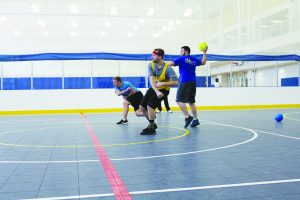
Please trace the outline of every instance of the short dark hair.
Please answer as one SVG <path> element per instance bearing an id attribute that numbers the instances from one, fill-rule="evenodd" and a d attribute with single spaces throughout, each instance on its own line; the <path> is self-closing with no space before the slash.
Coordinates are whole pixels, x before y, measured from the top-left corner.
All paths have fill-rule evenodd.
<path id="1" fill-rule="evenodd" d="M 190 47 L 186 46 L 182 46 L 181 49 L 183 49 L 188 52 L 189 55 L 191 51 Z"/>
<path id="2" fill-rule="evenodd" d="M 113 77 L 113 80 L 116 80 L 118 82 L 122 82 L 121 77 L 117 76 Z"/>
<path id="3" fill-rule="evenodd" d="M 215 78 L 215 81 L 218 82 L 220 80 L 217 78 Z"/>
<path id="4" fill-rule="evenodd" d="M 157 49 L 154 49 L 155 54 L 159 55 L 157 56 L 162 56 L 162 58 L 163 58 L 165 54 L 164 50 L 160 48 L 155 48 Z"/>

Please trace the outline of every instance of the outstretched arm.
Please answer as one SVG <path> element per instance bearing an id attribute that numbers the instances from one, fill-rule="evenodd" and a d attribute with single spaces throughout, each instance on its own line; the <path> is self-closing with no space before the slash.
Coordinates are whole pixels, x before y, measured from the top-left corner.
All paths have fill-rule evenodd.
<path id="1" fill-rule="evenodd" d="M 119 96 L 123 95 L 125 93 L 132 88 L 127 88 L 127 89 L 122 91 L 118 90 L 116 90 L 116 94 Z"/>
<path id="2" fill-rule="evenodd" d="M 168 86 L 174 86 L 178 85 L 178 81 L 176 80 L 172 81 L 164 82 L 159 82 L 155 84 L 157 86 L 155 87 Z"/>
<path id="3" fill-rule="evenodd" d="M 206 54 L 208 47 L 207 48 L 203 50 L 203 54 L 202 61 L 201 60 L 202 65 L 205 65 L 207 60 L 207 55 Z"/>
<path id="4" fill-rule="evenodd" d="M 169 66 L 175 66 L 175 63 L 172 61 L 168 61 L 170 62 L 167 62 Z"/>

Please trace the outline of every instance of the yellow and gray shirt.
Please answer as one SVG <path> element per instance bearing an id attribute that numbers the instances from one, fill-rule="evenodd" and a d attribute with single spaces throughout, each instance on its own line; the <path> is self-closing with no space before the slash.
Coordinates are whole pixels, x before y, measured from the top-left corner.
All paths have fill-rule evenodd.
<path id="1" fill-rule="evenodd" d="M 149 77 L 151 76 L 155 76 L 158 81 L 161 82 L 177 81 L 178 79 L 178 78 L 172 67 L 168 65 L 168 64 L 164 62 L 162 67 L 160 68 L 158 68 L 156 63 L 152 62 L 148 65 L 148 71 Z M 168 86 L 163 86 L 157 89 L 163 89 L 170 90 L 170 87 Z"/>

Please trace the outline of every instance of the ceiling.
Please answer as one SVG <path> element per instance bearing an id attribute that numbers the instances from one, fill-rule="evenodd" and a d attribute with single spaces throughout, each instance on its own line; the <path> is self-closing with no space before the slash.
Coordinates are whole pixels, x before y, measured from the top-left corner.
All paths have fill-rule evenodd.
<path id="1" fill-rule="evenodd" d="M 136 52 L 143 53 L 159 46 L 166 48 L 172 53 L 177 53 L 180 45 L 187 44 L 196 49 L 198 41 L 211 41 L 216 53 L 223 53 L 226 40 L 226 29 L 262 14 L 285 2 L 284 0 L 158 0 L 35 0 L 0 0 L 0 41 L 2 45 L 1 53 L 62 52 L 108 51 L 113 52 Z M 277 15 L 269 16 L 264 19 L 263 24 L 267 26 L 279 17 L 286 17 L 288 13 L 283 12 Z M 215 37 L 221 30 L 224 35 L 223 41 L 213 42 Z M 231 35 L 233 41 L 237 36 Z"/>

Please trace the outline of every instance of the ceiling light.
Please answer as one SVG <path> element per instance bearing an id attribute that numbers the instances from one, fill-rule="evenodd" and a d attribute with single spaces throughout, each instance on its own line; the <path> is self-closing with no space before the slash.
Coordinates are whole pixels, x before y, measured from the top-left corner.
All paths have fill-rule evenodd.
<path id="1" fill-rule="evenodd" d="M 75 14 L 78 14 L 79 12 L 79 10 L 77 6 L 75 5 L 71 5 L 70 7 L 70 11 Z"/>
<path id="2" fill-rule="evenodd" d="M 134 28 L 136 30 L 140 29 L 139 28 L 139 26 L 138 25 L 134 25 L 133 29 Z"/>
<path id="3" fill-rule="evenodd" d="M 132 32 L 130 32 L 126 35 L 129 37 L 132 37 L 133 36 Z"/>
<path id="4" fill-rule="evenodd" d="M 173 21 L 169 21 L 168 25 L 169 23 L 169 26 L 173 26 L 174 24 L 174 22 Z"/>
<path id="5" fill-rule="evenodd" d="M 100 35 L 101 37 L 105 37 L 106 35 L 106 31 L 105 33 L 104 31 L 100 33 Z"/>
<path id="6" fill-rule="evenodd" d="M 46 37 L 50 36 L 49 35 L 48 31 L 46 31 L 42 34 Z"/>
<path id="7" fill-rule="evenodd" d="M 184 14 L 184 17 L 189 17 L 193 14 L 193 10 L 190 8 L 186 10 Z"/>
<path id="8" fill-rule="evenodd" d="M 143 24 L 145 21 L 143 18 L 140 18 L 139 21 L 139 23 Z"/>
<path id="9" fill-rule="evenodd" d="M 37 25 L 44 27 L 46 26 L 46 24 L 43 20 L 39 19 L 37 21 Z"/>
<path id="10" fill-rule="evenodd" d="M 161 35 L 158 33 L 157 33 L 153 34 L 154 39 L 155 38 L 157 38 Z"/>
<path id="11" fill-rule="evenodd" d="M 268 25 L 259 25 L 263 28 L 268 28 Z"/>
<path id="12" fill-rule="evenodd" d="M 117 9 L 118 11 L 117 7 L 113 6 L 111 9 L 110 13 L 112 14 L 110 15 L 116 15 L 117 13 Z"/>
<path id="13" fill-rule="evenodd" d="M 182 23 L 181 22 L 180 20 L 176 20 L 176 24 L 178 25 Z"/>
<path id="14" fill-rule="evenodd" d="M 78 23 L 76 21 L 72 21 L 71 24 L 72 27 L 77 28 L 78 27 Z"/>
<path id="15" fill-rule="evenodd" d="M 77 37 L 77 33 L 72 31 L 70 34 L 72 37 Z"/>
<path id="16" fill-rule="evenodd" d="M 21 36 L 20 35 L 20 32 L 18 31 L 14 31 L 14 35 L 17 37 Z"/>
<path id="17" fill-rule="evenodd" d="M 154 8 L 149 8 L 147 12 L 148 17 L 149 16 L 152 16 L 154 14 L 155 10 Z"/>
<path id="18" fill-rule="evenodd" d="M 165 26 L 163 26 L 162 29 L 164 31 L 166 31 L 168 28 Z"/>
<path id="19" fill-rule="evenodd" d="M 283 21 L 279 20 L 273 20 L 270 22 L 275 23 L 281 23 Z"/>
<path id="20" fill-rule="evenodd" d="M 5 22 L 7 19 L 7 17 L 6 16 L 2 16 L 0 17 L 1 21 Z"/>
<path id="21" fill-rule="evenodd" d="M 111 26 L 109 22 L 107 20 L 104 25 L 105 25 L 106 28 L 109 28 Z"/>
<path id="22" fill-rule="evenodd" d="M 31 11 L 34 13 L 39 13 L 40 10 L 39 9 L 37 5 L 36 4 L 32 4 L 31 7 Z"/>

